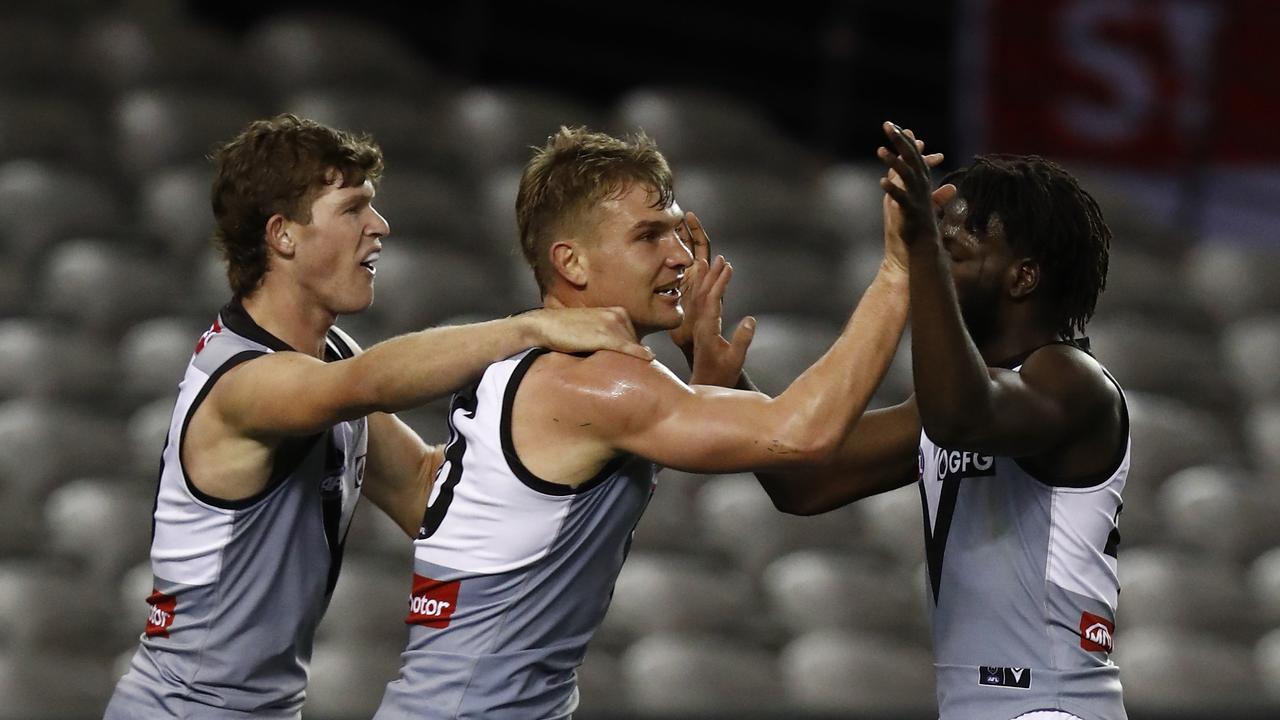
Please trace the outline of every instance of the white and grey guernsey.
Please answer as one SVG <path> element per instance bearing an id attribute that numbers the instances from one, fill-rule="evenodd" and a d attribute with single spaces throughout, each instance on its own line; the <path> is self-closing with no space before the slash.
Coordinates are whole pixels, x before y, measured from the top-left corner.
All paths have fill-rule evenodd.
<path id="1" fill-rule="evenodd" d="M 145 718 L 298 718 L 303 703 L 314 633 L 328 602 L 341 566 L 344 540 L 359 496 L 367 445 L 365 419 L 339 423 L 322 434 L 288 439 L 277 449 L 268 485 L 257 495 L 232 502 L 209 496 L 193 484 L 180 457 L 188 422 L 219 378 L 233 367 L 267 353 L 292 349 L 257 325 L 238 303 L 230 303 L 198 344 L 181 383 L 163 454 L 154 510 L 151 558 L 154 580 L 146 626 L 128 672 L 120 681 L 106 711 L 106 720 Z M 326 358 L 332 360 L 351 356 L 351 349 L 343 334 L 331 330 L 326 339 Z"/>
<path id="2" fill-rule="evenodd" d="M 1105 472 L 1093 477 L 1064 478 L 1024 460 L 941 448 L 922 431 L 919 452 L 919 484 L 923 502 L 938 700 L 942 720 L 1006 720 L 1036 710 L 1060 710 L 1087 720 L 1123 720 L 1125 716 L 1118 668 L 1110 660 L 1119 587 L 1117 574 L 1118 520 L 1130 461 L 1128 415 L 1125 409 L 1122 447 Z M 1019 372 L 1025 355 L 1002 365 Z"/>
<path id="3" fill-rule="evenodd" d="M 389 684 L 375 720 L 469 718 L 540 719 L 568 717 L 578 705 L 576 674 L 589 640 L 604 617 L 635 528 L 654 489 L 654 464 L 635 457 L 619 457 L 576 489 L 539 478 L 522 465 L 512 443 L 512 408 L 522 378 L 544 349 L 531 349 L 489 366 L 477 384 L 454 394 L 450 410 L 451 434 L 415 546 L 414 575 L 409 601 L 410 634 L 399 678 Z"/>

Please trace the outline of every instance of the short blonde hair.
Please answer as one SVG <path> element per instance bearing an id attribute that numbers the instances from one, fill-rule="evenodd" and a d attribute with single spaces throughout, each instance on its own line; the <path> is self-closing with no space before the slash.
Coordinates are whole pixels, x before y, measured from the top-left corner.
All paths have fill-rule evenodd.
<path id="1" fill-rule="evenodd" d="M 516 200 L 516 215 L 522 252 L 534 272 L 541 292 L 546 293 L 551 277 L 547 251 L 556 236 L 588 220 L 591 210 L 602 201 L 623 194 L 634 182 L 649 187 L 656 193 L 655 208 L 669 208 L 674 202 L 673 178 L 668 163 L 652 140 L 642 132 L 620 139 L 582 127 L 570 128 L 562 126 L 533 156 L 524 168 Z"/>

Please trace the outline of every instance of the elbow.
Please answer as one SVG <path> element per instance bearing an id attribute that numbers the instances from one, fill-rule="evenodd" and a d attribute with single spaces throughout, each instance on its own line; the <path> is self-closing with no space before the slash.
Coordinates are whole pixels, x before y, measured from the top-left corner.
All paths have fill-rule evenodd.
<path id="1" fill-rule="evenodd" d="M 970 413 L 964 416 L 943 414 L 927 415 L 922 412 L 921 417 L 922 428 L 931 441 L 941 447 L 956 449 L 965 447 L 974 440 L 975 431 L 985 426 L 987 422 L 978 415 Z"/>
<path id="2" fill-rule="evenodd" d="M 797 483 L 789 480 L 783 480 L 779 482 L 766 481 L 765 476 L 761 476 L 762 484 L 774 507 L 779 511 L 788 515 L 803 516 L 815 515 L 824 511 L 809 494 L 797 491 Z"/>

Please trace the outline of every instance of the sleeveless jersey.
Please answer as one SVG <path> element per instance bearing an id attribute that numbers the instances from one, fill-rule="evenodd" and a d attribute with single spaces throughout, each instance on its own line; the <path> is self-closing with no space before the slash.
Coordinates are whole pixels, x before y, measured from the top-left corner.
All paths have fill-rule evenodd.
<path id="1" fill-rule="evenodd" d="M 107 709 L 106 718 L 297 718 L 303 703 L 313 637 L 338 576 L 346 534 L 360 493 L 367 445 L 365 419 L 338 423 L 322 434 L 287 439 L 277 451 L 268 485 L 260 494 L 232 502 L 205 495 L 190 481 L 180 453 L 190 419 L 220 377 L 235 366 L 268 353 L 292 349 L 257 325 L 237 302 L 225 306 L 216 322 L 200 340 L 183 378 L 163 453 L 154 511 L 151 556 L 154 584 L 145 631 L 126 675 L 122 678 Z M 326 339 L 326 359 L 334 360 L 352 355 L 342 333 L 331 330 Z"/>
<path id="2" fill-rule="evenodd" d="M 535 348 L 489 366 L 477 384 L 454 395 L 450 411 L 451 436 L 415 546 L 414 575 L 409 604 L 410 635 L 399 679 L 390 682 L 375 720 L 467 718 L 567 718 L 577 706 L 576 672 L 590 639 L 605 614 L 636 525 L 654 488 L 654 464 L 634 457 L 618 458 L 577 488 L 547 482 L 530 472 L 516 455 L 511 433 L 512 409 L 518 387 L 528 368 L 545 350 Z"/>
<path id="3" fill-rule="evenodd" d="M 1008 719 L 1036 710 L 1061 710 L 1088 720 L 1123 720 L 1125 716 L 1118 668 L 1110 660 L 1119 587 L 1117 574 L 1118 516 L 1130 461 L 1128 419 L 1126 408 L 1122 451 L 1109 466 L 1113 470 L 1096 477 L 1065 480 L 1030 471 L 1018 459 L 940 448 L 922 431 L 919 452 L 919 483 L 924 507 L 938 699 L 942 720 Z"/>

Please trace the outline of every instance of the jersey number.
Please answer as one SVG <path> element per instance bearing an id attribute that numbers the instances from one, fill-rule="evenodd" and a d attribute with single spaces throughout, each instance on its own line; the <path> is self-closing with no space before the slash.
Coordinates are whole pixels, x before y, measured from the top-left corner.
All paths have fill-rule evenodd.
<path id="1" fill-rule="evenodd" d="M 468 419 L 474 419 L 477 407 L 476 386 L 456 392 L 450 406 L 449 421 L 451 432 L 451 439 L 445 450 L 444 465 L 449 470 L 435 501 L 426 508 L 417 539 L 427 539 L 437 532 L 447 513 L 454 496 L 454 491 L 461 479 L 463 470 L 462 460 L 467 448 L 466 440 L 454 425 L 454 415 L 461 410 Z M 437 475 L 437 483 L 441 479 Z"/>

